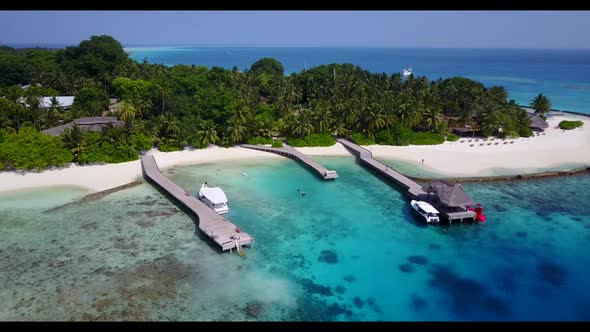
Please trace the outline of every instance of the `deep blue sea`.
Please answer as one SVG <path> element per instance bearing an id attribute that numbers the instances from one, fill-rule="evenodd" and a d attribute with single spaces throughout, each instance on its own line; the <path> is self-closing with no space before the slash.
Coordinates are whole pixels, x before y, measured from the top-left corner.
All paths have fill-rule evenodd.
<path id="1" fill-rule="evenodd" d="M 528 105 L 537 94 L 542 93 L 549 97 L 555 109 L 590 113 L 590 50 L 536 50 L 502 49 L 436 49 L 414 48 L 359 48 L 315 47 L 207 47 L 185 46 L 169 47 L 128 47 L 132 58 L 138 61 L 145 59 L 152 63 L 197 65 L 210 67 L 217 66 L 230 69 L 235 66 L 242 70 L 250 67 L 252 63 L 263 57 L 274 57 L 284 65 L 286 74 L 292 73 L 323 64 L 338 63 L 351 63 L 377 73 L 394 73 L 411 66 L 415 75 L 424 75 L 432 80 L 456 76 L 466 77 L 482 82 L 487 86 L 498 85 L 506 87 L 510 94 L 510 98 L 515 99 L 519 104 Z"/>
<path id="2" fill-rule="evenodd" d="M 221 164 L 182 166 L 167 169 L 164 173 L 193 194 L 204 181 L 222 187 L 229 199 L 230 213 L 226 216 L 257 239 L 244 258 L 219 251 L 197 236 L 195 222 L 148 184 L 112 194 L 100 200 L 80 203 L 50 212 L 45 210 L 82 197 L 84 191 L 73 188 L 49 188 L 0 195 L 0 320 L 124 320 L 395 321 L 568 320 L 590 320 L 590 219 L 590 175 L 584 175 L 531 181 L 464 185 L 467 192 L 485 207 L 487 223 L 438 226 L 422 224 L 411 212 L 407 200 L 400 191 L 377 178 L 349 157 L 316 157 L 320 163 L 339 172 L 338 180 L 326 183 L 290 159 L 262 159 Z M 295 189 L 307 191 L 302 198 Z"/>

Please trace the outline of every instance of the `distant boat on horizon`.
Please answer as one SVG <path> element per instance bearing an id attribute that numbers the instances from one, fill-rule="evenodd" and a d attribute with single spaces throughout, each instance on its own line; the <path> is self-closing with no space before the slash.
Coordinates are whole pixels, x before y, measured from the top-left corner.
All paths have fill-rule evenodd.
<path id="1" fill-rule="evenodd" d="M 406 68 L 408 69 L 403 69 L 401 73 L 402 75 L 402 76 L 406 77 L 411 75 L 412 73 L 412 68 L 410 67 Z"/>

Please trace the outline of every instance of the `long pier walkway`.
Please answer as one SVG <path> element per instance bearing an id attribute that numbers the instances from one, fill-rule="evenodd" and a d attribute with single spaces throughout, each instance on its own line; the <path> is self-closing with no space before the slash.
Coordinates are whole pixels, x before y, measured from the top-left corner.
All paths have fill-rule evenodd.
<path id="1" fill-rule="evenodd" d="M 240 231 L 238 227 L 222 216 L 194 197 L 167 177 L 163 175 L 157 165 L 153 155 L 143 155 L 141 159 L 143 174 L 146 179 L 166 192 L 191 211 L 198 217 L 199 221 L 198 225 L 199 229 L 221 247 L 222 251 L 229 250 L 236 248 L 241 255 L 243 254 L 242 245 L 251 245 L 254 239 L 251 235 Z"/>
<path id="2" fill-rule="evenodd" d="M 368 150 L 343 138 L 337 138 L 336 140 L 358 157 L 365 164 L 394 182 L 408 190 L 408 195 L 414 199 L 425 199 L 428 195 L 419 184 L 408 178 L 384 164 L 376 160 L 372 157 L 372 153 Z"/>
<path id="3" fill-rule="evenodd" d="M 411 199 L 427 200 L 428 194 L 422 188 L 422 186 L 384 164 L 376 160 L 372 157 L 372 153 L 368 150 L 343 138 L 337 138 L 336 140 L 355 155 L 366 165 L 395 183 L 406 189 L 407 189 L 407 194 Z M 437 207 L 443 215 L 450 221 L 457 219 L 459 220 L 475 218 L 476 214 L 472 211 L 452 211 L 441 207 Z"/>
<path id="4" fill-rule="evenodd" d="M 338 175 L 336 171 L 327 169 L 309 157 L 305 155 L 296 149 L 284 143 L 282 148 L 277 148 L 261 145 L 241 144 L 242 147 L 256 150 L 274 153 L 288 157 L 296 160 L 302 163 L 317 173 L 321 177 L 325 180 L 337 179 Z"/>

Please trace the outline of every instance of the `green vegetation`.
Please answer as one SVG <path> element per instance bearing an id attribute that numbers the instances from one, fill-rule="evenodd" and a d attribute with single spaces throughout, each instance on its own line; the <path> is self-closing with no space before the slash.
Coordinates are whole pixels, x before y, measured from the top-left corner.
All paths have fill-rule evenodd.
<path id="1" fill-rule="evenodd" d="M 535 110 L 535 114 L 539 114 L 544 115 L 550 112 L 551 110 L 551 103 L 547 97 L 542 94 L 539 94 L 538 96 L 534 98 L 531 104 L 531 107 Z"/>
<path id="2" fill-rule="evenodd" d="M 39 170 L 51 166 L 63 166 L 73 160 L 73 155 L 63 147 L 63 142 L 58 138 L 54 138 L 38 132 L 31 128 L 27 128 L 23 127 L 18 133 L 10 133 L 5 131 L 1 134 L 2 138 L 0 145 L 0 162 L 4 167 L 17 169 L 34 170 Z"/>
<path id="3" fill-rule="evenodd" d="M 257 75 L 263 74 L 274 75 L 283 75 L 284 71 L 284 67 L 280 62 L 275 59 L 271 58 L 262 58 L 251 65 L 250 70 L 252 74 Z"/>
<path id="4" fill-rule="evenodd" d="M 271 145 L 272 147 L 279 148 L 283 147 L 283 145 L 282 141 L 278 140 L 274 140 Z"/>
<path id="5" fill-rule="evenodd" d="M 353 133 L 350 138 L 352 142 L 358 145 L 372 145 L 376 144 L 375 139 L 371 138 L 368 137 L 362 134 L 357 132 L 358 133 Z"/>
<path id="6" fill-rule="evenodd" d="M 170 152 L 183 150 L 180 147 L 172 145 L 166 144 L 163 144 L 159 145 L 159 150 L 163 152 Z"/>
<path id="7" fill-rule="evenodd" d="M 413 133 L 411 140 L 411 145 L 433 145 L 442 144 L 445 140 L 443 136 L 439 134 L 432 133 L 426 132 L 421 132 L 417 133 Z"/>
<path id="8" fill-rule="evenodd" d="M 454 126 L 470 125 L 483 135 L 531 135 L 528 116 L 508 95 L 504 88 L 497 86 L 487 88 L 481 83 L 461 77 L 432 81 L 423 76 L 402 78 L 400 74 L 373 73 L 351 64 L 334 64 L 324 65 L 285 76 L 283 64 L 272 58 L 260 59 L 243 72 L 215 67 L 177 65 L 170 67 L 131 60 L 118 42 L 110 36 L 93 36 L 78 45 L 60 50 L 0 48 L 0 129 L 5 129 L 4 149 L 24 130 L 30 135 L 36 131 L 39 143 L 58 142 L 51 146 L 56 158 L 37 163 L 15 162 L 25 150 L 3 150 L 0 154 L 11 156 L 0 160 L 2 167 L 36 168 L 62 164 L 67 159 L 78 163 L 119 162 L 137 159 L 137 153 L 155 146 L 164 151 L 176 151 L 188 146 L 203 148 L 212 143 L 227 146 L 245 142 L 280 145 L 272 136 L 288 137 L 289 144 L 296 146 L 330 146 L 335 143 L 333 135 L 351 138 L 356 144 L 439 144 Z M 65 132 L 61 139 L 41 139 L 37 132 L 80 117 L 97 116 L 107 110 L 109 97 L 119 99 L 117 116 L 127 124 L 120 128 L 106 128 L 103 132 L 85 133 L 75 129 Z M 56 100 L 49 110 L 39 108 L 40 96 L 74 95 L 76 99 L 70 111 L 61 109 Z M 541 113 L 550 107 L 550 101 L 541 94 L 533 104 Z M 29 146 L 30 159 L 46 158 L 36 154 L 46 151 Z M 26 91 L 16 84 L 31 84 Z"/>
<path id="9" fill-rule="evenodd" d="M 333 136 L 326 134 L 311 134 L 305 137 L 297 138 L 287 138 L 287 143 L 294 147 L 326 147 L 334 145 L 336 142 Z"/>
<path id="10" fill-rule="evenodd" d="M 451 142 L 455 142 L 459 140 L 460 138 L 460 137 L 454 134 L 449 134 L 448 136 L 447 134 L 446 140 Z"/>
<path id="11" fill-rule="evenodd" d="M 399 146 L 414 145 L 430 145 L 441 144 L 445 141 L 442 135 L 430 132 L 414 132 L 409 128 L 397 125 L 390 129 L 380 130 L 375 137 L 375 143 L 382 145 L 395 145 Z"/>
<path id="12" fill-rule="evenodd" d="M 519 127 L 517 132 L 508 132 L 508 135 L 505 136 L 511 138 L 525 137 L 529 137 L 533 136 L 533 130 L 527 127 Z"/>
<path id="13" fill-rule="evenodd" d="M 95 163 L 120 163 L 139 159 L 137 152 L 130 146 L 119 144 L 114 144 L 107 142 L 97 142 L 85 148 L 82 153 L 78 156 L 77 161 L 84 164 Z"/>
<path id="14" fill-rule="evenodd" d="M 563 120 L 558 124 L 559 126 L 559 128 L 566 130 L 570 130 L 583 126 L 584 123 L 583 122 L 578 120 L 572 121 Z"/>
<path id="15" fill-rule="evenodd" d="M 150 138 L 143 134 L 139 133 L 137 134 L 132 134 L 129 138 L 129 144 L 137 151 L 146 151 L 152 148 L 153 147 L 153 143 Z"/>
<path id="16" fill-rule="evenodd" d="M 252 137 L 247 140 L 248 145 L 249 144 L 258 145 L 262 145 L 273 144 L 274 142 L 274 140 L 272 138 L 268 137 Z"/>

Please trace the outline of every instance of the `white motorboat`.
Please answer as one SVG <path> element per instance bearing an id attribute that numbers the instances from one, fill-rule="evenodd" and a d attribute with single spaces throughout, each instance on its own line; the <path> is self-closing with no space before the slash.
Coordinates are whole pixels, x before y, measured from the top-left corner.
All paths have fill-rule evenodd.
<path id="1" fill-rule="evenodd" d="M 208 187 L 206 183 L 202 185 L 197 197 L 208 206 L 220 214 L 224 214 L 229 212 L 228 200 L 225 194 L 221 188 L 217 187 Z"/>
<path id="2" fill-rule="evenodd" d="M 410 76 L 412 73 L 412 68 L 410 67 L 406 69 L 403 69 L 401 73 L 404 77 Z"/>
<path id="3" fill-rule="evenodd" d="M 439 216 L 439 211 L 435 209 L 432 205 L 424 201 L 420 201 L 412 200 L 411 205 L 414 210 L 420 214 L 427 223 L 437 223 L 440 221 Z"/>

